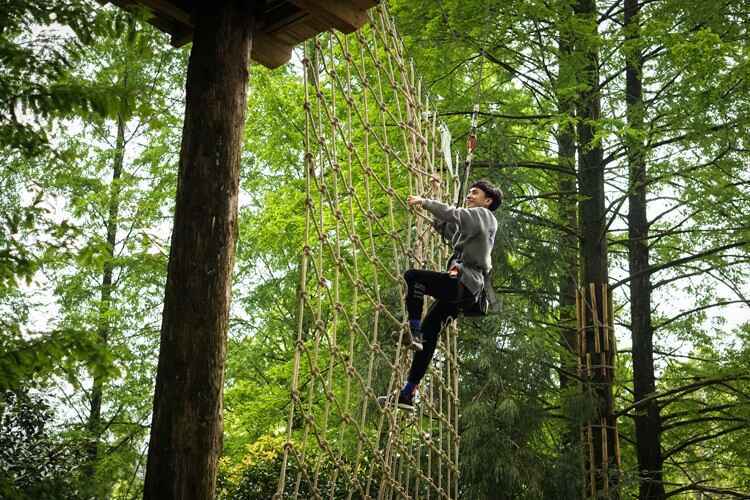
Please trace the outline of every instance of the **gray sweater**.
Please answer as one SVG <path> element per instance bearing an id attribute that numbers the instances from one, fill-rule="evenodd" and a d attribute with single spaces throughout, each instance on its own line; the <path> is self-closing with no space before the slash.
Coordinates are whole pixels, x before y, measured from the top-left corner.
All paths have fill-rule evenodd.
<path id="1" fill-rule="evenodd" d="M 447 242 L 453 246 L 455 258 L 460 270 L 460 281 L 474 296 L 478 295 L 485 286 L 485 276 L 489 276 L 492 266 L 491 254 L 497 229 L 497 220 L 491 211 L 483 207 L 461 208 L 455 208 L 438 201 L 426 199 L 421 205 L 435 217 L 433 225 Z"/>

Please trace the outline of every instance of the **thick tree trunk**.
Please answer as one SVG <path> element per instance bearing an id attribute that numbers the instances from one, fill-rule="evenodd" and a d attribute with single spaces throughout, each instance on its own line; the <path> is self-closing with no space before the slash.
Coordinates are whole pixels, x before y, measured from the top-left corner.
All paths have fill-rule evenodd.
<path id="1" fill-rule="evenodd" d="M 606 283 L 608 279 L 607 259 L 608 253 L 605 229 L 606 220 L 605 207 L 603 149 L 600 142 L 595 138 L 596 130 L 596 121 L 600 119 L 601 110 L 599 89 L 598 58 L 598 49 L 594 40 L 586 36 L 598 39 L 596 25 L 592 18 L 597 14 L 594 0 L 580 0 L 575 5 L 577 14 L 586 20 L 588 25 L 592 26 L 593 34 L 581 33 L 577 41 L 576 51 L 579 57 L 584 58 L 584 66 L 579 73 L 580 82 L 586 86 L 586 90 L 581 91 L 577 108 L 578 122 L 579 185 L 581 194 L 584 198 L 580 203 L 580 220 L 582 232 L 581 250 L 583 277 L 583 283 Z"/>
<path id="2" fill-rule="evenodd" d="M 227 326 L 237 230 L 237 209 L 241 147 L 244 128 L 249 57 L 251 47 L 253 18 L 250 2 L 227 0 L 216 2 L 198 2 L 193 18 L 196 23 L 186 85 L 186 108 L 179 168 L 176 208 L 167 280 L 144 497 L 148 499 L 209 499 L 214 497 L 217 461 L 222 447 L 222 404 Z"/>
<path id="3" fill-rule="evenodd" d="M 603 149 L 596 136 L 597 122 L 600 118 L 600 96 L 598 66 L 598 36 L 596 2 L 592 0 L 577 0 L 574 5 L 574 11 L 582 27 L 576 38 L 575 53 L 582 66 L 578 70 L 579 81 L 585 88 L 579 93 L 577 107 L 579 171 L 578 175 L 581 200 L 579 206 L 579 218 L 581 230 L 581 250 L 582 285 L 585 291 L 584 302 L 585 323 L 588 327 L 585 337 L 584 353 L 589 353 L 589 361 L 584 360 L 588 394 L 592 397 L 593 414 L 586 428 L 586 495 L 619 498 L 618 440 L 613 409 L 612 385 L 614 378 L 613 351 L 603 347 L 613 343 L 613 335 L 604 315 L 608 285 L 608 251 L 607 247 Z M 595 290 L 590 294 L 592 283 Z"/>
<path id="4" fill-rule="evenodd" d="M 653 352 L 653 331 L 651 321 L 651 309 L 648 236 L 649 230 L 647 216 L 645 147 L 639 134 L 626 134 L 627 155 L 629 166 L 629 212 L 628 216 L 629 244 L 630 288 L 631 321 L 634 383 L 634 398 L 637 403 L 655 392 L 655 382 Z M 665 499 L 665 492 L 662 480 L 662 461 L 660 437 L 661 431 L 661 418 L 657 401 L 651 399 L 635 415 L 636 446 L 640 478 L 639 489 L 639 499 L 644 500 Z M 643 63 L 640 47 L 639 7 L 638 0 L 624 0 L 624 15 L 626 39 L 625 51 L 626 65 L 626 99 L 628 128 L 633 132 L 643 131 L 644 119 L 642 80 Z"/>

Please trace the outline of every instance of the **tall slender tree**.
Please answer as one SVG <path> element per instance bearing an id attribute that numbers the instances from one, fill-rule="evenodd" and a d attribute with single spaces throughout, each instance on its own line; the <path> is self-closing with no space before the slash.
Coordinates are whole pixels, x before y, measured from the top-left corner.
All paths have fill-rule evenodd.
<path id="1" fill-rule="evenodd" d="M 558 218 L 562 226 L 560 235 L 561 265 L 559 272 L 559 308 L 561 335 L 561 344 L 569 354 L 568 361 L 563 363 L 564 370 L 560 374 L 561 388 L 567 388 L 575 384 L 576 380 L 570 376 L 576 372 L 577 340 L 575 310 L 578 281 L 578 223 L 576 197 L 577 192 L 576 177 L 576 157 L 575 102 L 576 66 L 573 59 L 574 37 L 572 33 L 570 16 L 562 4 L 560 18 L 558 22 L 558 61 L 557 92 L 559 123 L 556 134 L 558 162 L 561 170 L 558 174 Z"/>
<path id="2" fill-rule="evenodd" d="M 108 19 L 113 31 L 92 41 L 81 58 L 86 62 L 72 72 L 71 79 L 108 86 L 117 111 L 113 117 L 87 121 L 82 127 L 71 127 L 57 134 L 55 139 L 66 146 L 72 159 L 65 169 L 50 169 L 52 190 L 59 200 L 66 200 L 65 212 L 77 235 L 69 251 L 47 266 L 60 308 L 58 324 L 90 342 L 90 351 L 84 363 L 62 362 L 61 372 L 77 391 L 73 394 L 62 384 L 57 395 L 69 414 L 78 416 L 65 426 L 85 430 L 87 462 L 82 471 L 86 496 L 107 497 L 120 481 L 137 491 L 140 487 L 141 450 L 150 408 L 151 371 L 156 359 L 154 307 L 159 303 L 154 290 L 163 288 L 164 256 L 159 250 L 164 238 L 157 226 L 173 195 L 174 156 L 164 152 L 164 141 L 174 140 L 170 129 L 176 117 L 172 99 L 179 99 L 182 78 L 169 75 L 170 69 L 181 69 L 182 55 L 164 46 L 162 36 L 151 27 L 140 25 L 133 16 L 110 8 L 98 13 Z"/>
<path id="3" fill-rule="evenodd" d="M 585 493 L 592 496 L 602 495 L 612 498 L 619 498 L 618 480 L 619 473 L 616 455 L 618 438 L 615 423 L 613 393 L 614 367 L 612 351 L 603 349 L 611 333 L 604 313 L 608 287 L 607 213 L 605 203 L 605 166 L 602 141 L 600 136 L 601 102 L 598 19 L 596 0 L 577 0 L 573 6 L 578 26 L 574 48 L 575 56 L 579 62 L 579 93 L 576 104 L 578 145 L 579 218 L 581 231 L 581 280 L 584 292 L 586 333 L 586 352 L 591 353 L 590 369 L 587 380 L 587 389 L 592 398 L 592 414 L 588 424 L 591 450 L 585 454 L 588 472 Z M 584 366 L 590 362 L 583 360 Z"/>
<path id="4" fill-rule="evenodd" d="M 110 311 L 113 307 L 113 280 L 115 267 L 114 263 L 120 210 L 120 181 L 122 176 L 126 143 L 125 139 L 126 119 L 131 112 L 129 101 L 128 73 L 130 69 L 128 63 L 129 55 L 132 51 L 132 47 L 125 47 L 125 62 L 117 78 L 120 90 L 116 124 L 115 141 L 113 154 L 106 220 L 104 225 L 105 235 L 105 246 L 101 277 L 99 313 L 97 332 L 98 348 L 106 352 L 109 346 L 109 339 L 111 334 Z M 92 375 L 92 383 L 89 414 L 86 426 L 91 440 L 88 451 L 89 463 L 87 474 L 89 478 L 89 484 L 95 487 L 96 464 L 99 458 L 100 439 L 103 431 L 102 412 L 102 405 L 107 374 L 104 370 L 94 369 Z M 127 22 L 128 27 L 124 38 L 130 46 L 136 37 L 134 16 L 128 16 Z"/>
<path id="5" fill-rule="evenodd" d="M 627 149 L 627 160 L 629 172 L 628 207 L 628 243 L 630 282 L 630 300 L 634 401 L 642 404 L 635 417 L 636 448 L 639 472 L 639 499 L 644 500 L 665 499 L 665 492 L 662 480 L 661 430 L 660 408 L 656 400 L 647 398 L 655 392 L 655 376 L 653 334 L 651 319 L 651 283 L 649 269 L 649 227 L 647 213 L 647 175 L 644 138 L 643 61 L 640 34 L 640 6 L 638 0 L 624 0 L 624 14 L 626 78 L 625 94 L 627 122 L 627 131 L 624 139 Z"/>

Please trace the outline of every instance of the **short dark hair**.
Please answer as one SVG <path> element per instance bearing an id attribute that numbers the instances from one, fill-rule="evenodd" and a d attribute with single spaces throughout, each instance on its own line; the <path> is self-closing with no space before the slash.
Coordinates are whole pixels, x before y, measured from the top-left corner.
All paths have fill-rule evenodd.
<path id="1" fill-rule="evenodd" d="M 471 185 L 469 189 L 473 188 L 477 188 L 483 191 L 486 197 L 490 198 L 493 200 L 487 209 L 494 211 L 499 207 L 502 202 L 503 198 L 503 194 L 501 190 L 493 185 L 489 182 L 485 180 L 480 180 L 475 182 Z"/>

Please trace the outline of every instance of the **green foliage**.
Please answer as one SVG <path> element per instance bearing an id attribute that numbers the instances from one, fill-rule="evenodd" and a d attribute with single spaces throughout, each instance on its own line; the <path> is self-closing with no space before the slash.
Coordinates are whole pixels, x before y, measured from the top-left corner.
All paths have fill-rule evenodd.
<path id="1" fill-rule="evenodd" d="M 177 166 L 176 155 L 181 108 L 173 104 L 181 99 L 186 54 L 165 46 L 163 36 L 120 10 L 107 13 L 107 20 L 119 30 L 91 44 L 81 58 L 86 62 L 73 73 L 80 80 L 111 87 L 117 115 L 110 119 L 102 117 L 64 135 L 66 144 L 76 159 L 69 169 L 57 172 L 49 187 L 62 201 L 80 233 L 71 244 L 67 257 L 47 266 L 55 282 L 54 292 L 60 309 L 57 320 L 64 327 L 78 330 L 91 339 L 94 348 L 81 363 L 66 364 L 61 374 L 76 391 L 62 399 L 78 416 L 67 426 L 90 444 L 85 472 L 88 477 L 86 496 L 129 498 L 141 491 L 144 441 L 148 434 L 161 307 L 167 259 L 168 233 L 162 224 L 172 209 Z M 94 404 L 92 393 L 100 396 L 102 404 Z"/>
<path id="2" fill-rule="evenodd" d="M 627 278 L 627 166 L 623 151 L 637 140 L 645 144 L 648 167 L 651 273 L 658 386 L 664 423 L 665 479 L 674 489 L 707 484 L 743 492 L 750 491 L 748 460 L 748 325 L 731 302 L 747 303 L 750 196 L 748 189 L 748 35 L 742 2 L 664 1 L 644 4 L 640 38 L 623 42 L 621 10 L 613 1 L 599 2 L 599 37 L 593 36 L 593 21 L 572 17 L 570 1 L 477 1 L 389 2 L 423 85 L 453 134 L 453 152 L 463 152 L 473 104 L 481 105 L 474 177 L 487 177 L 506 191 L 494 257 L 494 282 L 503 302 L 500 316 L 464 321 L 461 332 L 461 495 L 466 498 L 576 498 L 580 489 L 580 458 L 573 430 L 591 409 L 573 386 L 561 391 L 559 369 L 570 366 L 571 356 L 560 344 L 559 284 L 565 272 L 563 235 L 576 234 L 560 208 L 577 193 L 561 193 L 560 132 L 579 121 L 562 107 L 586 88 L 579 78 L 583 61 L 560 50 L 560 35 L 597 44 L 601 54 L 602 117 L 596 124 L 596 142 L 605 148 L 612 279 Z M 169 49 L 163 36 L 119 11 L 79 0 L 6 0 L 0 7 L 0 390 L 9 390 L 2 406 L 0 497 L 76 497 L 83 473 L 98 495 L 129 499 L 139 494 L 148 422 L 176 175 L 186 52 Z M 225 456 L 222 463 L 221 494 L 226 498 L 269 498 L 275 491 L 284 442 L 277 435 L 286 425 L 298 324 L 313 321 L 299 310 L 300 262 L 305 241 L 304 92 L 299 66 L 270 71 L 253 66 L 241 174 L 241 207 L 225 393 Z M 643 129 L 626 125 L 623 68 L 627 51 L 641 51 L 645 60 Z M 615 399 L 620 409 L 630 406 L 632 389 L 626 295 L 619 286 L 615 298 L 619 353 Z M 342 203 L 342 222 L 390 259 L 409 248 L 407 232 L 395 248 L 386 234 L 369 235 L 366 211 Z M 625 496 L 636 494 L 637 467 L 631 412 L 621 418 Z M 368 290 L 379 283 L 388 307 L 398 312 L 400 288 L 371 265 L 359 262 L 359 273 Z M 88 425 L 95 379 L 104 393 L 100 429 Z M 361 290 L 342 280 L 337 293 L 360 296 L 359 323 L 368 324 L 369 306 Z M 345 494 L 334 464 L 321 461 L 321 484 Z M 391 216 L 388 196 L 375 190 L 370 205 L 376 217 Z M 341 260 L 349 266 L 357 259 L 357 245 L 341 246 Z M 344 397 L 340 364 L 332 370 L 334 395 Z M 363 130 L 352 130 L 353 154 L 363 154 Z M 356 445 L 357 436 L 346 433 L 335 443 L 348 451 Z M 92 472 L 86 454 L 95 440 L 101 452 Z M 387 165 L 372 151 L 374 173 L 384 178 Z M 312 411 L 322 413 L 326 397 L 313 391 Z M 409 213 L 396 204 L 393 217 L 406 227 Z M 351 333 L 343 323 L 329 330 L 347 342 Z M 410 191 L 406 178 L 391 181 L 400 196 Z M 372 385 L 381 390 L 388 374 L 378 369 Z M 120 178 L 112 179 L 117 155 L 124 157 Z M 292 459 L 286 478 L 293 482 L 299 470 Z M 104 294 L 103 277 L 109 268 L 114 281 Z M 49 458 L 47 470 L 32 460 L 35 454 Z M 354 177 L 352 187 L 363 195 L 364 179 Z M 309 380 L 309 362 L 302 361 L 301 381 Z M 106 231 L 115 224 L 117 238 L 112 246 Z M 386 87 L 385 104 L 395 103 L 396 95 Z M 339 122 L 348 122 L 344 105 L 337 108 Z M 342 174 L 324 179 L 342 187 Z M 317 443 L 305 447 L 318 460 Z M 398 141 L 395 126 L 385 134 Z M 127 132 L 118 144 L 118 125 Z M 322 81 L 324 93 L 336 82 Z M 115 201 L 118 216 L 108 217 Z"/>
<path id="3" fill-rule="evenodd" d="M 0 231 L 0 265 L 0 306 L 5 333 L 0 338 L 0 386 L 15 389 L 41 383 L 46 397 L 55 408 L 65 408 L 54 416 L 55 437 L 64 437 L 68 447 L 83 450 L 77 474 L 85 479 L 79 492 L 64 497 L 131 498 L 139 492 L 143 465 L 143 442 L 147 435 L 158 335 L 158 323 L 166 266 L 168 229 L 163 228 L 174 198 L 181 104 L 186 53 L 171 49 L 153 28 L 139 25 L 133 16 L 108 8 L 91 11 L 90 3 L 67 2 L 45 5 L 21 2 L 26 10 L 13 12 L 14 28 L 3 31 L 0 46 L 0 69 L 13 75 L 0 90 L 13 93 L 12 114 L 0 118 L 34 138 L 24 144 L 0 133 L 0 149 L 8 153 L 0 159 L 0 179 L 4 184 L 0 197 L 0 214 L 10 231 Z M 19 49 L 15 55 L 2 58 L 2 49 Z M 95 394 L 101 395 L 101 405 L 94 405 Z"/>
<path id="4" fill-rule="evenodd" d="M 59 435 L 53 430 L 54 412 L 46 400 L 30 391 L 3 391 L 0 400 L 0 498 L 49 500 L 61 498 L 79 498 L 81 480 L 79 470 L 84 458 L 84 450 L 79 443 Z"/>
<path id="5" fill-rule="evenodd" d="M 5 148 L 22 151 L 26 155 L 39 154 L 48 144 L 47 126 L 50 118 L 101 115 L 110 110 L 107 88 L 85 85 L 70 78 L 70 67 L 78 60 L 82 50 L 82 42 L 90 41 L 92 36 L 105 32 L 107 28 L 97 16 L 91 17 L 88 3 L 79 0 L 38 2 L 27 0 L 7 0 L 0 7 L 0 98 L 0 144 Z"/>
<path id="6" fill-rule="evenodd" d="M 266 435 L 260 437 L 247 446 L 240 462 L 231 463 L 222 460 L 219 478 L 218 498 L 237 500 L 262 500 L 270 498 L 276 493 L 281 472 L 285 438 Z M 316 487 L 307 479 L 301 482 L 298 492 L 300 498 L 311 498 L 317 494 L 329 498 L 342 499 L 348 497 L 351 474 L 347 469 L 351 468 L 351 464 L 341 467 L 326 460 L 324 455 L 311 448 L 306 457 L 306 464 L 314 464 L 315 470 L 311 467 L 304 470 L 304 475 L 317 477 Z M 283 498 L 292 498 L 297 478 L 300 471 L 298 462 L 292 458 L 288 463 L 285 473 L 285 494 Z M 359 477 L 360 481 L 367 482 L 367 477 Z"/>
<path id="7" fill-rule="evenodd" d="M 494 321 L 485 318 L 480 327 L 465 324 L 460 338 L 463 353 L 461 397 L 462 403 L 462 439 L 461 458 L 463 495 L 467 498 L 577 498 L 579 481 L 578 450 L 565 448 L 567 428 L 565 421 L 551 419 L 550 406 L 569 403 L 569 399 L 558 393 L 551 368 L 555 362 L 555 355 L 545 346 L 543 329 L 528 328 L 522 337 L 505 332 L 519 319 L 514 317 L 512 304 L 506 302 L 500 331 L 497 337 L 488 336 Z"/>
<path id="8" fill-rule="evenodd" d="M 29 340 L 8 335 L 0 337 L 0 390 L 16 390 L 29 385 L 35 380 L 42 380 L 51 373 L 57 370 L 62 366 L 74 365 L 89 358 L 96 350 L 96 345 L 92 338 L 88 337 L 79 330 L 61 330 Z"/>

